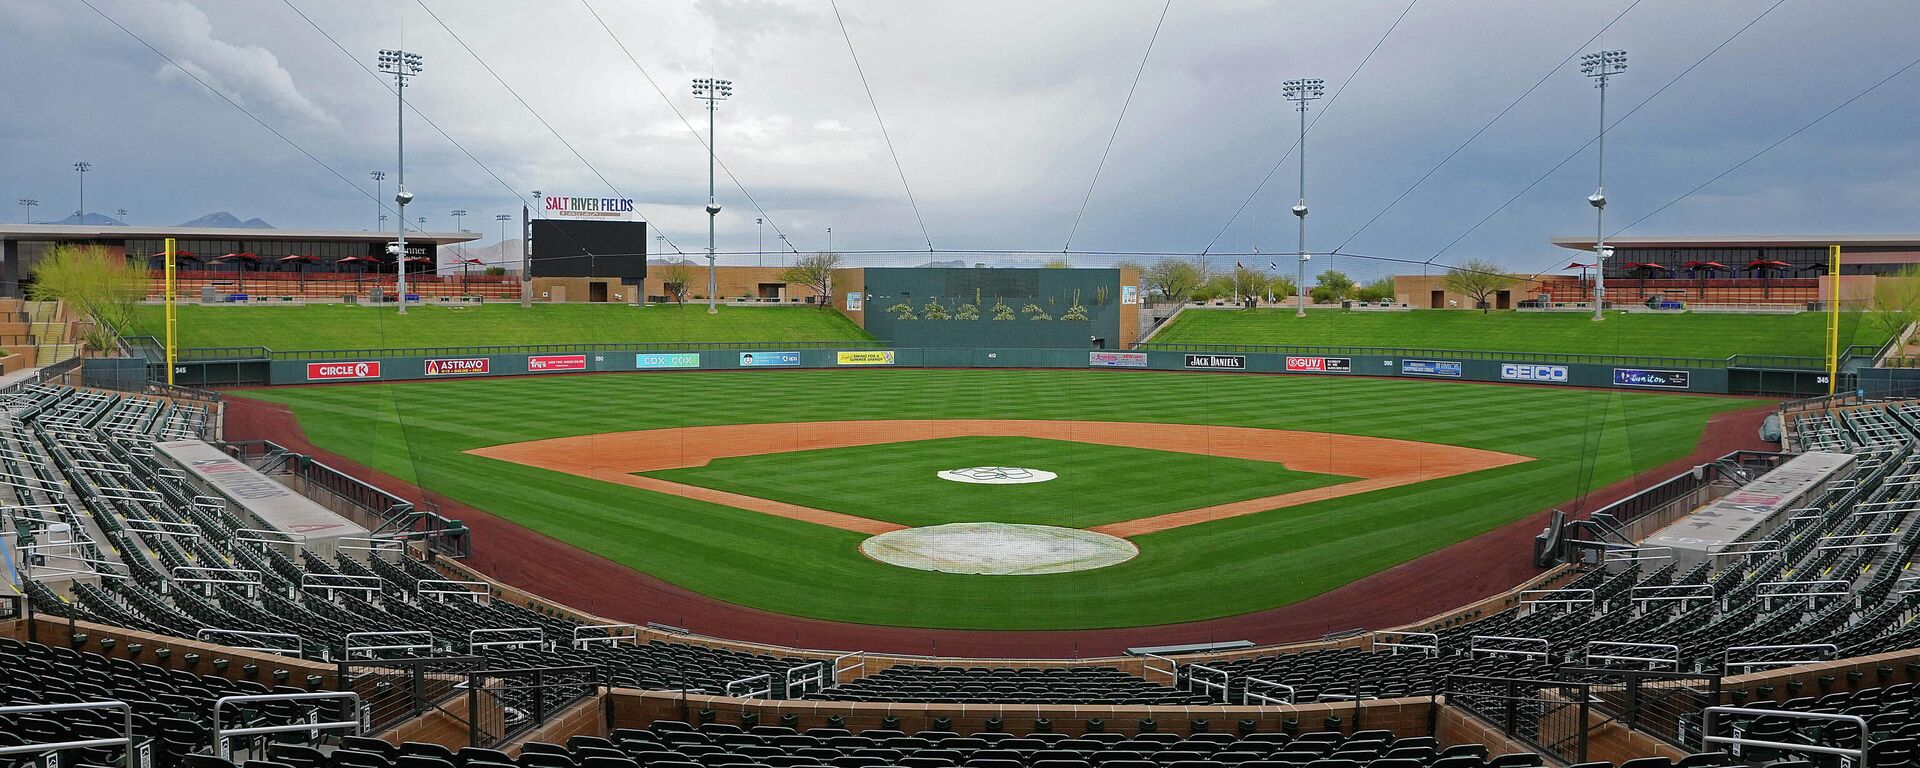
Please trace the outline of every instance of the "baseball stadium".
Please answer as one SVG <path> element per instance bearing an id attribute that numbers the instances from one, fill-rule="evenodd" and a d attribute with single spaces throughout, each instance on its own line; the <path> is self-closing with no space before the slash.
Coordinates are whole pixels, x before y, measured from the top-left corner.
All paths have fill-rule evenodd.
<path id="1" fill-rule="evenodd" d="M 1567 235 L 1522 244 L 1551 267 L 1309 249 L 1302 160 L 1297 254 L 1230 250 L 934 249 L 816 250 L 722 250 L 713 227 L 701 261 L 667 241 L 654 199 L 581 190 L 523 195 L 489 247 L 480 232 L 413 230 L 408 186 L 395 184 L 396 229 L 362 229 L 128 225 L 84 208 L 68 221 L 0 225 L 0 751 L 0 768 L 1903 768 L 1920 760 L 1920 344 L 1920 235 Z M 378 63 L 405 121 L 419 54 L 382 49 Z M 789 211 L 715 193 L 717 149 L 699 222 L 717 228 L 724 200 L 762 215 L 735 236 Z M 1320 81 L 1287 81 L 1303 145 Z M 1603 95 L 1626 54 L 1603 49 L 1582 62 Z M 693 86 L 711 120 L 732 83 L 701 77 Z M 1584 232 L 1607 207 L 1604 184 L 1577 212 Z M 222 99 L 226 82 L 171 64 Z"/>

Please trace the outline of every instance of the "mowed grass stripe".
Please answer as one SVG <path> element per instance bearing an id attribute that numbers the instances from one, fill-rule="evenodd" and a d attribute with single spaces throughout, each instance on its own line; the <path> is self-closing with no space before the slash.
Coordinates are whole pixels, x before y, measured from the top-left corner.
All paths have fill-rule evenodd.
<path id="1" fill-rule="evenodd" d="M 1593 323 L 1589 314 L 1573 312 L 1479 312 L 1455 310 L 1417 310 L 1396 312 L 1319 310 L 1299 319 L 1293 309 L 1189 309 L 1156 334 L 1152 341 L 1169 343 L 1315 345 L 1690 357 L 1721 359 L 1738 354 L 1820 357 L 1825 354 L 1826 315 L 1822 313 L 1774 314 L 1666 314 L 1610 312 L 1604 322 Z M 1841 345 L 1878 346 L 1886 341 L 1888 333 L 1860 320 L 1860 312 L 1842 312 Z"/>
<path id="2" fill-rule="evenodd" d="M 1003 522 L 1080 528 L 1349 482 L 1352 478 L 1290 470 L 1278 463 L 1045 439 L 1017 437 L 962 437 L 718 459 L 703 466 L 641 473 L 653 477 L 913 526 L 926 526 L 960 522 Z M 1057 478 L 1037 484 L 969 485 L 936 477 L 940 471 L 979 466 L 1014 466 L 1056 472 Z M 1105 493 L 1116 477 L 1158 477 L 1121 498 Z"/>
<path id="3" fill-rule="evenodd" d="M 256 390 L 240 394 L 290 403 L 314 443 L 647 573 L 730 602 L 792 614 L 856 622 L 935 627 L 1028 629 L 1130 626 L 1227 616 L 1291 603 L 1466 538 L 1688 452 L 1711 414 L 1753 404 L 1728 398 L 1394 380 L 1098 371 L 954 371 L 890 370 L 599 375 Z M 1140 536 L 1141 556 L 1120 566 L 1081 573 L 1014 577 L 958 576 L 882 566 L 857 553 L 858 534 L 466 455 L 466 448 L 530 439 L 679 426 L 874 418 L 1047 418 L 1229 425 L 1348 433 L 1462 445 L 1536 457 L 1537 462 Z M 1120 473 L 1098 498 L 1124 498 L 1157 479 Z M 1599 459 L 1589 479 L 1579 462 L 1597 446 Z"/>
<path id="4" fill-rule="evenodd" d="M 467 307 L 421 304 L 404 316 L 380 307 L 341 304 L 212 306 L 187 303 L 178 307 L 179 344 L 184 347 L 262 346 L 281 351 L 297 350 L 584 343 L 779 341 L 867 341 L 873 338 L 841 313 L 816 307 L 724 307 L 711 316 L 703 305 L 659 305 L 640 308 L 618 304 L 536 304 L 526 309 L 506 302 Z M 163 336 L 163 307 L 144 305 L 137 308 L 131 334 Z"/>

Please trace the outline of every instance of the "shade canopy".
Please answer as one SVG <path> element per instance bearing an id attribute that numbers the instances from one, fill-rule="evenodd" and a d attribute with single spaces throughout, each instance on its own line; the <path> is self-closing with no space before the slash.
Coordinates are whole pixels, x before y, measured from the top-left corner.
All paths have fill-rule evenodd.
<path id="1" fill-rule="evenodd" d="M 283 263 L 317 263 L 319 260 L 317 256 L 296 254 L 289 254 L 276 260 Z"/>
<path id="2" fill-rule="evenodd" d="M 1755 259 L 1748 264 L 1746 268 L 1753 269 L 1766 269 L 1789 268 L 1792 266 L 1790 263 L 1778 260 L 1770 259 Z"/>
<path id="3" fill-rule="evenodd" d="M 376 264 L 380 261 L 375 258 L 367 256 L 356 255 L 345 257 L 340 259 L 335 263 L 347 264 L 345 263 L 364 264 Z"/>
<path id="4" fill-rule="evenodd" d="M 216 261 L 226 261 L 231 262 L 235 261 L 252 262 L 256 262 L 260 260 L 259 256 L 250 252 L 242 252 L 238 253 L 228 253 L 215 258 Z"/>
<path id="5" fill-rule="evenodd" d="M 1686 269 L 1693 270 L 1725 270 L 1729 269 L 1726 265 L 1715 261 L 1689 261 L 1684 265 Z"/>

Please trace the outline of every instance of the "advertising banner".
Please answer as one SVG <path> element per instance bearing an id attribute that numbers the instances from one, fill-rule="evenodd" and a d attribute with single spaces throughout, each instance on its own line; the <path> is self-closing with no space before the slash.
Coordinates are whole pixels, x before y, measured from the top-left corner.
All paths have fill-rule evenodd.
<path id="1" fill-rule="evenodd" d="M 359 362 L 340 362 L 308 363 L 306 367 L 306 379 L 311 381 L 369 379 L 379 379 L 381 374 L 381 363 L 377 361 L 361 361 Z"/>
<path id="2" fill-rule="evenodd" d="M 527 357 L 527 371 L 532 372 L 570 371 L 587 370 L 586 355 L 536 355 Z"/>
<path id="3" fill-rule="evenodd" d="M 1121 287 L 1121 304 L 1126 305 L 1135 305 L 1139 303 L 1138 297 L 1139 287 L 1134 285 L 1125 285 Z"/>
<path id="4" fill-rule="evenodd" d="M 1313 372 L 1350 373 L 1352 369 L 1351 358 L 1303 357 L 1286 357 L 1285 362 L 1285 370 L 1291 372 Z"/>
<path id="5" fill-rule="evenodd" d="M 1690 371 L 1680 370 L 1657 370 L 1622 368 L 1614 368 L 1614 384 L 1620 386 L 1679 389 L 1690 389 Z"/>
<path id="6" fill-rule="evenodd" d="M 427 359 L 424 364 L 424 375 L 431 376 L 486 374 L 490 372 L 490 359 L 485 357 L 472 358 Z"/>
<path id="7" fill-rule="evenodd" d="M 864 297 L 862 292 L 855 291 L 846 293 L 846 311 L 863 311 Z"/>
<path id="8" fill-rule="evenodd" d="M 1246 356 L 1239 355 L 1190 354 L 1185 354 L 1185 367 L 1189 369 L 1220 370 L 1246 370 Z"/>
<path id="9" fill-rule="evenodd" d="M 797 366 L 800 364 L 800 352 L 744 352 L 739 355 L 739 367 Z"/>
<path id="10" fill-rule="evenodd" d="M 1462 377 L 1462 364 L 1457 361 L 1446 361 L 1402 359 L 1400 372 L 1404 375 L 1437 376 L 1457 378 Z"/>
<path id="11" fill-rule="evenodd" d="M 640 353 L 636 355 L 635 367 L 639 369 L 677 369 L 700 368 L 700 353 Z"/>
<path id="12" fill-rule="evenodd" d="M 1144 368 L 1148 367 L 1148 354 L 1139 352 L 1116 352 L 1094 351 L 1089 353 L 1089 365 L 1096 367 L 1111 367 Z"/>
<path id="13" fill-rule="evenodd" d="M 1500 378 L 1504 380 L 1556 383 L 1565 383 L 1569 381 L 1567 367 L 1559 365 L 1546 365 L 1515 363 L 1501 363 Z"/>
<path id="14" fill-rule="evenodd" d="M 896 352 L 892 350 L 865 350 L 863 351 L 840 351 L 836 353 L 836 364 L 841 366 L 884 365 L 894 365 Z"/>
<path id="15" fill-rule="evenodd" d="M 540 212 L 541 217 L 549 219 L 580 219 L 614 221 L 640 221 L 635 211 L 633 198 L 578 197 L 556 196 L 543 196 Z"/>

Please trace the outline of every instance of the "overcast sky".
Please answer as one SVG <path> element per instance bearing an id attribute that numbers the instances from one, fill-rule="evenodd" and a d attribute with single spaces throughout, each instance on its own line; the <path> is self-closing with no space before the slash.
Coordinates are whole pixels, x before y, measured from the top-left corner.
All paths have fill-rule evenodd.
<path id="1" fill-rule="evenodd" d="M 496 239 L 495 213 L 515 213 L 529 190 L 627 197 L 685 252 L 704 249 L 705 153 L 683 116 L 704 134 L 706 117 L 687 90 L 689 77 L 730 77 L 737 90 L 718 113 L 718 154 L 764 211 L 769 252 L 783 230 L 800 250 L 837 249 L 1064 249 L 1164 3 L 1153 0 L 1046 2 L 841 0 L 839 9 L 926 225 L 923 237 L 829 2 L 538 0 L 86 0 L 291 141 L 284 141 L 77 0 L 0 0 L 0 195 L 40 199 L 35 219 L 59 219 L 78 204 L 73 160 L 88 160 L 87 207 L 145 224 L 174 224 L 218 209 L 288 227 L 373 228 L 372 169 L 395 171 L 393 93 L 369 72 L 377 49 L 402 46 L 427 58 L 407 98 L 473 157 L 409 113 L 406 178 L 430 230 L 452 229 L 451 209 L 470 210 L 467 226 Z M 1285 78 L 1323 77 L 1328 93 L 1308 115 L 1309 248 L 1449 264 L 1479 256 L 1534 270 L 1568 260 L 1548 237 L 1593 234 L 1594 153 L 1591 146 L 1457 243 L 1448 245 L 1594 137 L 1598 95 L 1567 56 L 1597 47 L 1628 49 L 1631 68 L 1609 88 L 1610 120 L 1654 97 L 1607 135 L 1608 232 L 1645 216 L 1914 61 L 1920 3 L 1906 0 L 1746 0 L 1413 0 L 1173 0 L 1071 246 L 1078 251 L 1292 251 L 1297 177 L 1296 116 L 1279 92 Z M 1726 177 L 1630 228 L 1628 235 L 1920 232 L 1920 67 L 1914 68 Z M 755 252 L 761 212 L 722 174 L 719 249 Z M 1369 227 L 1366 223 L 1508 105 L 1513 108 Z M 1756 18 L 1760 20 L 1657 96 L 1653 94 Z M 1358 274 L 1405 272 L 1408 266 L 1349 261 Z M 1235 213 L 1279 162 L 1279 170 L 1238 217 Z"/>

